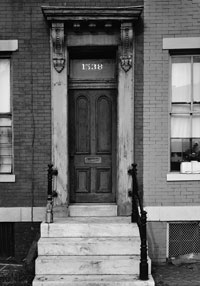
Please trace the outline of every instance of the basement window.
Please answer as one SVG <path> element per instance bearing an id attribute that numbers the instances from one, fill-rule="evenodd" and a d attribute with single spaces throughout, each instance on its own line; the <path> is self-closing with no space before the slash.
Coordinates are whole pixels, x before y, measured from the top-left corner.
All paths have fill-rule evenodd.
<path id="1" fill-rule="evenodd" d="M 173 223 L 169 223 L 168 244 L 168 258 L 175 258 L 182 255 L 200 253 L 200 223 L 198 222 L 181 222 L 179 223 L 175 222 Z"/>

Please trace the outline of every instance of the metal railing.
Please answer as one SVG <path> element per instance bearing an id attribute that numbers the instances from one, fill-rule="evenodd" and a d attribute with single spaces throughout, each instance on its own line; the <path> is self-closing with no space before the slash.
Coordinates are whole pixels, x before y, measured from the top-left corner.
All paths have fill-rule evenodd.
<path id="1" fill-rule="evenodd" d="M 53 223 L 53 198 L 57 196 L 57 193 L 54 192 L 52 186 L 53 176 L 57 176 L 58 174 L 58 170 L 53 168 L 53 164 L 49 164 L 48 167 L 48 190 L 47 199 L 46 216 L 46 223 Z"/>
<path id="2" fill-rule="evenodd" d="M 140 235 L 141 242 L 140 255 L 140 269 L 139 278 L 142 280 L 148 280 L 148 269 L 147 248 L 147 233 L 146 229 L 147 217 L 147 212 L 143 209 L 143 205 L 139 195 L 138 187 L 137 174 L 137 164 L 132 164 L 132 168 L 128 170 L 128 174 L 132 176 L 132 190 L 129 194 L 132 198 L 132 213 L 131 218 L 132 222 L 136 222 L 138 226 Z"/>

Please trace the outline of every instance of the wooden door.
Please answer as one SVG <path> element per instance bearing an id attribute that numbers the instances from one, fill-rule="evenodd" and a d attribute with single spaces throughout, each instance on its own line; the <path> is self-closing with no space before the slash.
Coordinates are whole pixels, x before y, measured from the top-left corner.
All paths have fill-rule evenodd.
<path id="1" fill-rule="evenodd" d="M 108 90 L 71 90 L 69 96 L 69 147 L 70 169 L 70 186 L 71 202 L 115 202 L 115 161 L 116 151 L 116 91 L 107 89 Z"/>

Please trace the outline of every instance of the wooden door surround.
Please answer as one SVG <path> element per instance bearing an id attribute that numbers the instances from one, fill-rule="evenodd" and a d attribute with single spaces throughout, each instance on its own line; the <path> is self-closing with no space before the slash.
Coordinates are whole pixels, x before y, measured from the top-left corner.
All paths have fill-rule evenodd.
<path id="1" fill-rule="evenodd" d="M 52 160 L 59 173 L 57 180 L 58 197 L 56 202 L 58 205 L 69 204 L 69 166 L 68 145 L 68 102 L 69 92 L 68 79 L 69 55 L 68 51 L 74 47 L 116 47 L 118 56 L 116 61 L 118 77 L 117 90 L 117 128 L 116 151 L 117 155 L 116 172 L 116 195 L 119 215 L 125 215 L 130 214 L 131 208 L 131 202 L 128 196 L 128 191 L 131 187 L 131 178 L 129 178 L 127 171 L 134 160 L 134 70 L 135 45 L 134 40 L 134 24 L 139 18 L 143 8 L 142 6 L 106 8 L 87 7 L 75 8 L 75 7 L 43 6 L 42 11 L 50 27 L 51 61 L 51 74 L 52 88 L 51 92 L 52 102 Z"/>

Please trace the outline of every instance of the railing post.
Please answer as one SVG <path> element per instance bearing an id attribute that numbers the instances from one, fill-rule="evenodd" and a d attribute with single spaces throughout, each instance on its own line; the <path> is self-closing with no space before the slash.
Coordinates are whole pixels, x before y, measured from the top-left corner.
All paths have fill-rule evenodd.
<path id="1" fill-rule="evenodd" d="M 132 176 L 132 181 L 133 179 L 132 186 L 132 190 L 131 194 L 132 200 L 132 206 L 131 221 L 132 223 L 135 222 L 137 223 L 138 221 L 138 212 L 137 207 L 138 209 L 136 194 L 137 189 L 136 191 L 137 186 L 136 183 L 137 168 L 137 164 L 132 164 L 132 168 L 128 170 L 128 174 Z"/>
<path id="2" fill-rule="evenodd" d="M 143 280 L 148 280 L 148 269 L 147 252 L 147 239 L 146 228 L 147 216 L 147 212 L 143 210 L 141 214 L 141 247 L 140 252 L 141 250 L 140 265 L 140 279 Z"/>
<path id="3" fill-rule="evenodd" d="M 54 176 L 58 175 L 58 171 L 55 169 L 53 169 L 53 164 L 49 164 L 48 167 L 48 191 L 47 198 L 46 215 L 46 223 L 52 223 L 53 221 L 53 197 L 52 184 L 53 176 Z"/>
<path id="4" fill-rule="evenodd" d="M 132 164 L 132 168 L 128 170 L 128 174 L 132 176 L 133 183 L 131 196 L 132 194 L 132 213 L 131 218 L 132 222 L 136 222 L 139 228 L 140 237 L 141 241 L 140 256 L 140 272 L 139 276 L 140 280 L 148 280 L 148 269 L 147 248 L 147 234 L 146 230 L 147 218 L 147 212 L 143 209 L 143 205 L 139 195 L 138 189 L 137 174 L 137 164 Z M 139 214 L 138 208 L 139 207 L 140 212 Z"/>

